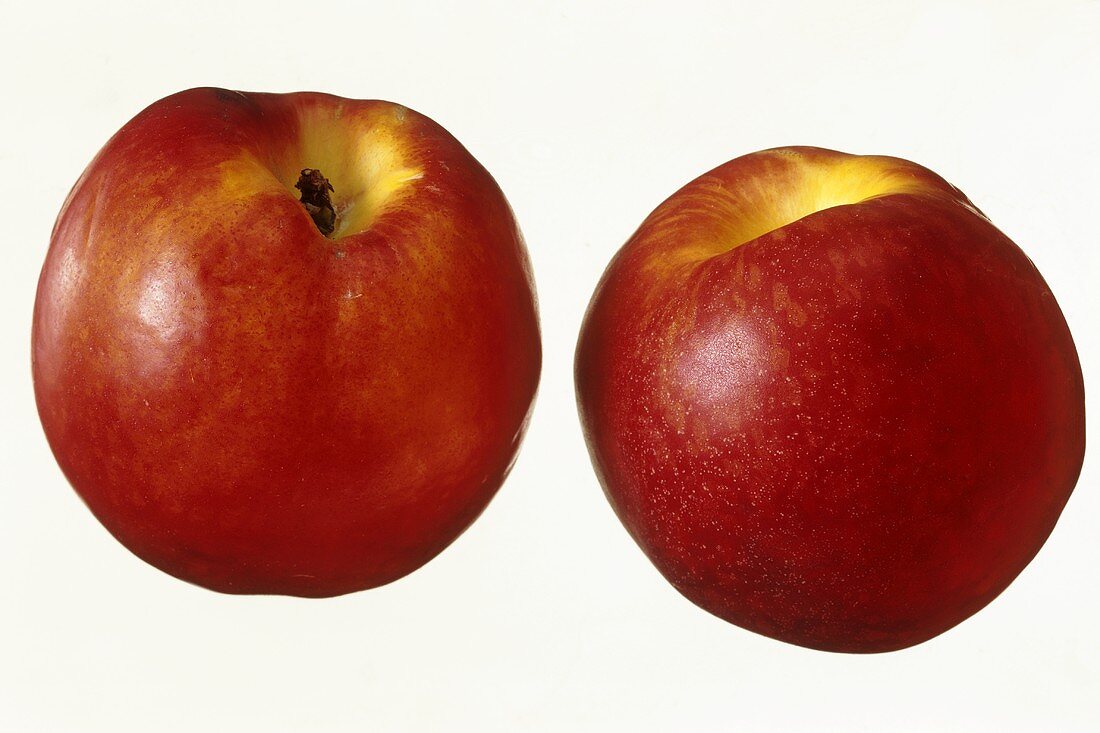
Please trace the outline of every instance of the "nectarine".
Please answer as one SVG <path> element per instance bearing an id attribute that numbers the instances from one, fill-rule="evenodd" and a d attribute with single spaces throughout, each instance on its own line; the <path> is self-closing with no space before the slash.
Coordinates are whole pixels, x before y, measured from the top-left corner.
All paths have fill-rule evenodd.
<path id="1" fill-rule="evenodd" d="M 195 88 L 153 103 L 112 138 L 79 179 L 59 215 L 39 284 L 33 323 L 33 373 L 38 408 L 50 444 L 65 475 L 105 527 L 138 556 L 173 575 L 222 592 L 327 596 L 376 586 L 402 577 L 438 554 L 478 516 L 509 472 L 525 430 L 540 371 L 540 347 L 533 282 L 524 244 L 507 202 L 489 173 L 439 124 L 400 105 L 310 93 L 278 95 Z"/>
<path id="2" fill-rule="evenodd" d="M 807 647 L 846 652 L 884 652 L 922 642 L 950 628 L 986 605 L 1020 573 L 1048 537 L 1075 484 L 1082 463 L 1085 427 L 1082 374 L 1069 330 L 1049 288 L 1028 258 L 959 191 L 925 168 L 897 158 L 849 155 L 813 148 L 787 148 L 740 157 L 689 183 L 657 208 L 615 256 L 595 291 L 581 330 L 575 367 L 580 416 L 596 472 L 618 517 L 658 569 L 681 593 L 704 609 L 747 629 Z"/>

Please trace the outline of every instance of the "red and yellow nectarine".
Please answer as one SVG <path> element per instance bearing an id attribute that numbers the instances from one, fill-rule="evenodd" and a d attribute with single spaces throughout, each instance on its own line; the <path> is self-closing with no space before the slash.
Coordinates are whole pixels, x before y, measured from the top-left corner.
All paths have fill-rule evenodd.
<path id="1" fill-rule="evenodd" d="M 33 370 L 37 403 L 48 440 L 67 478 L 106 528 L 138 556 L 173 575 L 220 591 L 325 596 L 377 586 L 405 575 L 436 555 L 470 525 L 498 489 L 516 457 L 539 378 L 540 347 L 532 276 L 521 235 L 501 191 L 486 170 L 440 125 L 400 105 L 308 93 L 279 95 L 195 89 L 164 98 L 138 115 L 110 140 L 81 177 L 61 210 L 41 276 L 33 324 Z"/>
<path id="2" fill-rule="evenodd" d="M 1084 456 L 1083 380 L 1071 335 L 1049 288 L 1029 259 L 955 188 L 921 166 L 895 158 L 847 155 L 812 147 L 769 150 L 734 160 L 691 182 L 656 209 L 617 254 L 596 289 L 581 330 L 575 368 L 581 420 L 597 474 L 617 515 L 657 568 L 688 599 L 730 622 L 788 642 L 832 651 L 875 652 L 907 647 L 939 634 L 984 607 L 1014 579 L 1046 541 L 1073 488 Z"/>

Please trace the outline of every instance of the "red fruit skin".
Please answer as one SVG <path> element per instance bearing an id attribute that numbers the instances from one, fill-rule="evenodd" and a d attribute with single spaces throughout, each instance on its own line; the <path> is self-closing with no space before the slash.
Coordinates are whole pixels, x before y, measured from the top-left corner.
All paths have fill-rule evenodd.
<path id="1" fill-rule="evenodd" d="M 175 576 L 220 592 L 331 596 L 385 584 L 420 567 L 451 543 L 484 509 L 513 464 L 532 407 L 541 359 L 533 279 L 522 238 L 502 192 L 484 168 L 440 125 L 399 105 L 309 93 L 278 95 L 195 89 L 162 99 L 141 113 L 110 140 L 78 181 L 59 215 L 40 280 L 34 313 L 32 355 L 36 400 L 47 438 L 66 477 L 103 525 L 138 557 Z M 317 167 L 332 177 L 339 216 L 342 192 L 354 198 L 370 225 L 336 240 L 324 238 L 298 200 L 292 184 L 303 167 Z M 346 190 L 359 174 L 369 168 L 374 193 Z M 318 154 L 338 169 L 326 172 Z"/>
<path id="2" fill-rule="evenodd" d="M 682 188 L 655 211 L 617 254 L 596 289 L 581 330 L 574 369 L 580 418 L 596 472 L 613 509 L 647 556 L 678 591 L 705 610 L 746 629 L 804 647 L 840 652 L 884 652 L 918 644 L 958 624 L 989 603 L 1021 572 L 1047 539 L 1077 480 L 1084 453 L 1084 397 L 1080 365 L 1067 325 L 1046 283 L 1022 251 L 937 175 L 904 160 L 875 158 L 922 192 L 887 195 L 818 212 L 711 257 L 686 256 L 728 222 L 723 196 L 793 183 L 800 169 L 848 160 L 849 155 L 798 147 L 754 154 L 727 163 Z"/>

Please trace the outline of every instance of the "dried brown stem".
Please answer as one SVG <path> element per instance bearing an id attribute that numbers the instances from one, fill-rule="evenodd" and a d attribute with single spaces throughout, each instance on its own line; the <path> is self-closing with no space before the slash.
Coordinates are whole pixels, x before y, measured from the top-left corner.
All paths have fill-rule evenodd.
<path id="1" fill-rule="evenodd" d="M 300 201 L 309 213 L 321 233 L 329 237 L 335 229 L 336 216 L 330 194 L 334 189 L 328 179 L 317 169 L 306 168 L 301 171 L 299 180 L 294 187 L 301 192 Z"/>

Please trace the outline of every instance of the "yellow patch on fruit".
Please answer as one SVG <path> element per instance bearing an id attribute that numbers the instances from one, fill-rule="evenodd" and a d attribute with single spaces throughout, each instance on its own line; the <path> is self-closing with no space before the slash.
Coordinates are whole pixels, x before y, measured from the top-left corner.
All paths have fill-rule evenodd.
<path id="1" fill-rule="evenodd" d="M 305 105 L 299 109 L 300 133 L 297 143 L 281 153 L 275 163 L 275 174 L 285 188 L 292 192 L 303 167 L 320 170 L 333 186 L 332 202 L 336 212 L 336 227 L 331 239 L 353 235 L 368 229 L 383 211 L 398 204 L 411 191 L 410 183 L 421 178 L 424 172 L 414 159 L 398 128 L 404 123 L 404 116 L 390 112 L 385 106 L 361 112 L 350 113 L 347 109 L 334 110 L 325 106 Z"/>
<path id="2" fill-rule="evenodd" d="M 770 233 L 780 236 L 784 227 L 826 209 L 865 202 L 882 196 L 917 193 L 942 195 L 943 191 L 921 175 L 919 167 L 902 160 L 879 156 L 856 156 L 826 151 L 809 156 L 797 149 L 778 149 L 755 154 L 763 158 L 751 175 L 738 176 L 723 167 L 695 180 L 657 210 L 651 219 L 652 235 L 662 245 L 653 249 L 648 258 L 651 266 L 666 270 L 722 254 Z"/>
<path id="3" fill-rule="evenodd" d="M 775 150 L 764 154 L 779 158 L 782 162 L 774 174 L 746 182 L 745 186 L 732 190 L 728 201 L 731 225 L 726 232 L 726 240 L 719 245 L 724 252 L 818 212 L 835 207 L 860 203 L 883 196 L 926 191 L 928 187 L 915 175 L 910 164 L 894 159 L 877 156 L 855 156 L 840 154 L 826 158 L 809 158 L 794 150 Z"/>

